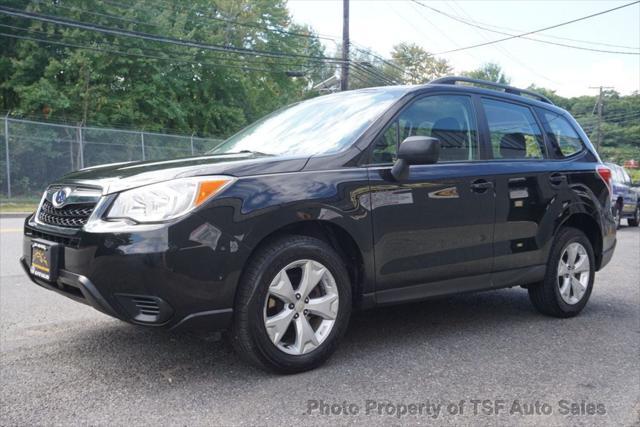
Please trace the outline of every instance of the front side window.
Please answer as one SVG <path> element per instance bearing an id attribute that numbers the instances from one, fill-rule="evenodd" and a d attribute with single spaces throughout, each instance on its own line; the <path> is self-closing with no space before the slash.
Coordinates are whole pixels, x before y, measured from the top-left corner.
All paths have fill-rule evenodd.
<path id="1" fill-rule="evenodd" d="M 406 108 L 389 124 L 383 133 L 379 135 L 374 143 L 372 158 L 372 162 L 377 164 L 388 163 L 395 161 L 399 144 L 409 136 L 426 136 L 438 138 L 441 147 L 440 152 L 439 162 L 464 161 L 476 160 L 479 156 L 478 149 L 478 135 L 474 112 L 472 107 L 471 100 L 468 96 L 451 95 L 435 95 L 419 99 L 413 102 Z"/>
<path id="2" fill-rule="evenodd" d="M 548 128 L 547 135 L 559 158 L 560 157 L 569 157 L 583 150 L 583 146 L 582 141 L 577 133 L 567 120 L 560 115 L 542 109 L 542 115 Z"/>
<path id="3" fill-rule="evenodd" d="M 530 109 L 520 105 L 488 99 L 482 99 L 488 124 L 493 155 L 493 159 L 507 159 L 514 160 L 541 159 L 545 157 L 544 143 L 540 129 Z"/>

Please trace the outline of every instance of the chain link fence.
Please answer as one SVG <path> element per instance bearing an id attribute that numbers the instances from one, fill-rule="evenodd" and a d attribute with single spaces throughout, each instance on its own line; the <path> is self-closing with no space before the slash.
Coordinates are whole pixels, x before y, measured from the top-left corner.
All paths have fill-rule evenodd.
<path id="1" fill-rule="evenodd" d="M 145 160 L 158 160 L 202 154 L 218 145 L 222 140 L 197 137 L 105 128 L 72 126 L 4 117 L 0 131 L 2 143 L 0 149 L 0 186 L 3 196 L 9 198 L 24 198 L 39 197 L 46 185 L 66 173 L 87 167 L 109 163 Z"/>

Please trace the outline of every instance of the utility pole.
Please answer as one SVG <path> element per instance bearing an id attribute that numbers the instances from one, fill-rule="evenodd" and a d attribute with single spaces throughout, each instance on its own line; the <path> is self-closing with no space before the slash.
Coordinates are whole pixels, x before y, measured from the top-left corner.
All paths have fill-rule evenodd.
<path id="1" fill-rule="evenodd" d="M 597 114 L 596 137 L 596 149 L 599 153 L 602 143 L 602 134 L 601 127 L 604 101 L 603 96 L 603 89 L 613 89 L 613 87 L 606 87 L 600 86 L 598 87 L 590 87 L 590 89 L 599 89 L 599 93 L 597 101 L 594 109 Z"/>
<path id="2" fill-rule="evenodd" d="M 348 90 L 349 68 L 349 0 L 343 0 L 343 27 L 342 50 L 342 64 L 340 84 L 341 90 L 342 91 Z"/>
<path id="3" fill-rule="evenodd" d="M 12 198 L 11 185 L 10 159 L 9 144 L 9 122 L 8 124 L 9 116 L 9 112 L 6 113 L 4 127 L 5 125 L 5 130 L 4 134 L 5 138 L 5 146 L 6 164 L 7 186 L 7 198 Z"/>

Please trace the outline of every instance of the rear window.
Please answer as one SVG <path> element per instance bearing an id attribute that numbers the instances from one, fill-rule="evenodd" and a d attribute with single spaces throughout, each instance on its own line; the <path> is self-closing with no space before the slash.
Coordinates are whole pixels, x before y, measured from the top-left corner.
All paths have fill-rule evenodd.
<path id="1" fill-rule="evenodd" d="M 577 133 L 568 121 L 563 116 L 544 110 L 541 111 L 547 126 L 547 135 L 556 152 L 559 157 L 568 157 L 583 151 L 583 145 L 582 141 Z"/>

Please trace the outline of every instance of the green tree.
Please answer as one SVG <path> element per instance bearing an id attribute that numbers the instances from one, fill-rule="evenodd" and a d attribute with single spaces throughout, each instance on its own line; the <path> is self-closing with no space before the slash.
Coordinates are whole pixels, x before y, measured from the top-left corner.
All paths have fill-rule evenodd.
<path id="1" fill-rule="evenodd" d="M 500 65 L 495 63 L 486 63 L 475 70 L 464 72 L 461 74 L 464 76 L 476 79 L 484 80 L 497 83 L 506 84 L 510 83 L 511 79 L 505 75 Z"/>
<path id="2" fill-rule="evenodd" d="M 236 48 L 275 52 L 280 55 L 253 55 L 249 53 L 219 52 L 183 47 L 127 37 L 115 36 L 30 20 L 0 16 L 0 23 L 23 27 L 25 31 L 9 30 L 16 35 L 47 40 L 50 44 L 27 40 L 3 39 L 0 64 L 0 105 L 13 114 L 89 125 L 106 126 L 117 124 L 129 127 L 205 135 L 226 136 L 244 125 L 285 104 L 300 99 L 311 81 L 317 78 L 326 65 L 307 56 L 320 57 L 324 55 L 324 48 L 309 28 L 292 23 L 284 0 L 266 0 L 258 2 L 246 0 L 196 0 L 188 3 L 153 0 L 140 0 L 124 8 L 122 3 L 71 0 L 67 2 L 11 2 L 10 6 L 86 22 Z M 87 47 L 82 49 L 53 43 Z"/>
<path id="3" fill-rule="evenodd" d="M 2 32 L 12 34 L 22 39 L 0 37 L 0 108 L 14 116 L 100 127 L 122 127 L 152 131 L 223 137 L 281 106 L 301 99 L 312 82 L 318 79 L 328 66 L 318 58 L 325 56 L 323 45 L 309 28 L 292 23 L 284 0 L 196 0 L 189 2 L 174 2 L 163 0 L 141 0 L 127 4 L 120 2 L 98 2 L 91 0 L 43 1 L 6 0 L 4 4 L 11 7 L 108 27 L 148 33 L 244 50 L 244 52 L 216 51 L 178 46 L 130 37 L 116 36 L 33 20 L 0 15 L 0 23 L 16 28 L 5 27 Z M 11 141 L 12 170 L 14 193 L 27 193 L 40 188 L 52 176 L 78 166 L 78 146 L 72 142 L 77 135 L 63 135 L 44 129 L 29 133 L 32 138 L 19 138 L 17 131 Z M 99 139 L 85 160 L 91 155 L 91 164 L 114 162 L 113 146 L 122 149 L 119 157 L 126 161 L 139 153 L 139 140 L 106 141 Z M 0 167 L 0 185 L 6 189 L 4 163 Z M 252 49 L 277 54 L 253 55 L 247 49 Z M 51 171 L 52 165 L 60 165 L 61 170 Z"/>
<path id="4" fill-rule="evenodd" d="M 396 69 L 388 69 L 389 72 L 395 74 L 399 80 L 406 84 L 424 84 L 436 78 L 451 74 L 453 70 L 450 64 L 444 59 L 437 58 L 416 44 L 400 43 L 401 44 L 395 45 L 391 54 L 393 63 L 404 70 L 404 74 Z"/>

